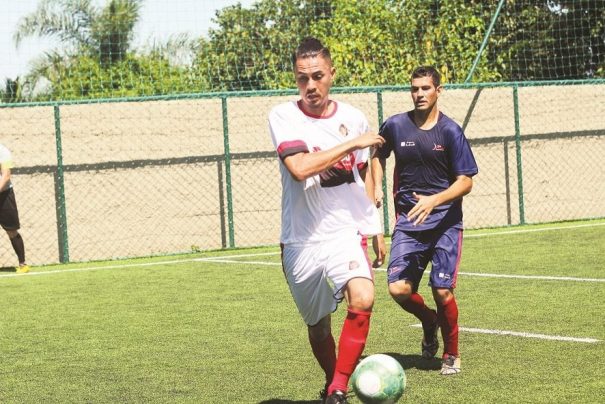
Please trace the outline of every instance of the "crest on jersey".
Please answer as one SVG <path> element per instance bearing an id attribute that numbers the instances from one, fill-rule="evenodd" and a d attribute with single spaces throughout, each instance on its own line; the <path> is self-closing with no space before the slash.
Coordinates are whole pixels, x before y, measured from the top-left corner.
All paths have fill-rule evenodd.
<path id="1" fill-rule="evenodd" d="M 347 127 L 343 124 L 341 124 L 339 128 L 339 131 L 342 136 L 345 137 L 347 136 L 349 132 Z"/>

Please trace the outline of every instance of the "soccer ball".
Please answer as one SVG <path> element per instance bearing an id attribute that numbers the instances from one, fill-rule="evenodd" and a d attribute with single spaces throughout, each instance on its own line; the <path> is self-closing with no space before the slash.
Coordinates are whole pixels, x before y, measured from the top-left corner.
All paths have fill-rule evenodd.
<path id="1" fill-rule="evenodd" d="M 393 357 L 383 354 L 375 354 L 367 357 L 359 363 L 352 374 L 351 381 L 353 389 L 360 401 L 365 404 L 386 404 L 395 403 L 402 395 L 406 387 L 406 376 L 404 371 L 400 364 Z"/>

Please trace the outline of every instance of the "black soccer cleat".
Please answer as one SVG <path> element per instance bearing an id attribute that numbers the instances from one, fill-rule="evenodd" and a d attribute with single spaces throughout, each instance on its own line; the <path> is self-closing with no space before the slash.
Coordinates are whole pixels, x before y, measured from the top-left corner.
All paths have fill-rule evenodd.
<path id="1" fill-rule="evenodd" d="M 437 353 L 439 347 L 438 332 L 439 327 L 436 319 L 435 322 L 429 327 L 423 327 L 424 335 L 421 344 L 421 354 L 423 358 L 428 359 L 432 359 Z"/>
<path id="2" fill-rule="evenodd" d="M 328 396 L 325 402 L 327 404 L 348 404 L 347 398 L 345 393 L 339 390 L 335 390 L 333 393 Z"/>
<path id="3" fill-rule="evenodd" d="M 327 399 L 328 393 L 327 395 L 328 390 L 328 386 L 326 383 L 326 385 L 319 393 L 320 398 L 320 402 L 321 404 L 325 404 Z"/>

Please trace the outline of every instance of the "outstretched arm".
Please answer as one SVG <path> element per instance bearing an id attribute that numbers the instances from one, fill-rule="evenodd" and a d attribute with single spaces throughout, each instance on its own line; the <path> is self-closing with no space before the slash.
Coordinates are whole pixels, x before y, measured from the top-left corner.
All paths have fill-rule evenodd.
<path id="1" fill-rule="evenodd" d="M 376 133 L 369 132 L 365 134 L 350 140 L 335 147 L 327 150 L 310 153 L 298 153 L 284 158 L 283 162 L 286 167 L 294 179 L 298 181 L 302 181 L 315 175 L 320 173 L 333 166 L 350 153 L 356 150 L 372 146 L 380 145 L 384 143 L 384 139 Z"/>

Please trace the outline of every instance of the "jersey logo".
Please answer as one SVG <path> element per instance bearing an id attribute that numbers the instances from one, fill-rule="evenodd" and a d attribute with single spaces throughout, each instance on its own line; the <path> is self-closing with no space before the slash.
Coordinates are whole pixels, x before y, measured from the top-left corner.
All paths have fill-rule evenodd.
<path id="1" fill-rule="evenodd" d="M 432 150 L 435 151 L 445 151 L 445 149 L 442 145 L 438 144 L 435 144 L 434 142 L 434 146 Z"/>
<path id="2" fill-rule="evenodd" d="M 339 128 L 339 131 L 342 136 L 345 137 L 347 136 L 349 132 L 347 127 L 343 124 L 341 124 Z"/>
<path id="3" fill-rule="evenodd" d="M 355 157 L 354 153 L 350 153 L 333 166 L 319 173 L 321 187 L 332 187 L 348 183 L 354 183 L 355 180 L 353 172 L 353 168 L 355 165 Z M 313 152 L 321 151 L 321 147 L 315 146 L 313 148 Z"/>
<path id="4" fill-rule="evenodd" d="M 406 143 L 405 141 L 400 143 L 401 147 L 411 147 L 415 146 L 415 142 L 411 141 L 407 141 Z"/>

